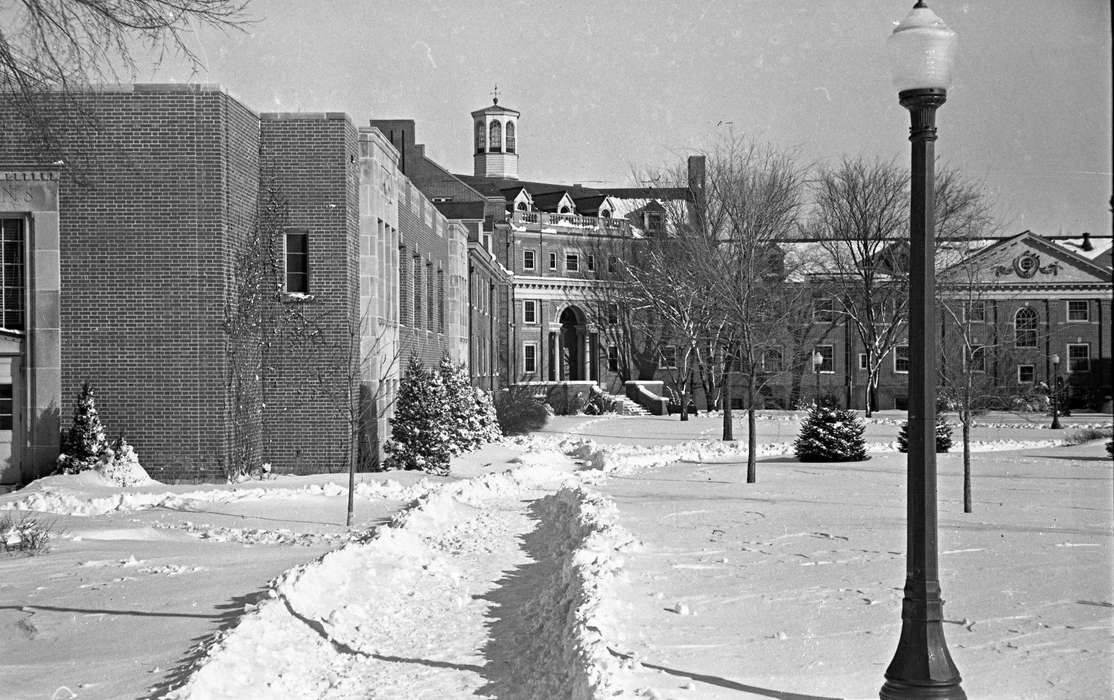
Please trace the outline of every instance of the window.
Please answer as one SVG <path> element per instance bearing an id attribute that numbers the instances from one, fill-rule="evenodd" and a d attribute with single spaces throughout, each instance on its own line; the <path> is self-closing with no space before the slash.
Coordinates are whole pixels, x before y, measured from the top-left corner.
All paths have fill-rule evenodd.
<path id="1" fill-rule="evenodd" d="M 536 270 L 536 251 L 532 250 L 523 250 L 523 270 Z"/>
<path id="2" fill-rule="evenodd" d="M 537 300 L 525 300 L 523 303 L 523 323 L 536 324 L 537 322 Z"/>
<path id="3" fill-rule="evenodd" d="M 565 269 L 569 272 L 574 272 L 579 271 L 579 254 L 575 253 L 566 253 Z"/>
<path id="4" fill-rule="evenodd" d="M 813 320 L 819 322 L 832 322 L 834 319 L 834 299 L 821 297 L 813 300 Z"/>
<path id="5" fill-rule="evenodd" d="M 475 139 L 476 153 L 483 153 L 485 149 L 485 127 L 483 121 L 476 121 L 476 132 Z"/>
<path id="6" fill-rule="evenodd" d="M 902 374 L 907 374 L 910 368 L 909 353 L 909 349 L 908 345 L 900 345 L 894 347 L 894 364 L 893 368 L 895 373 Z"/>
<path id="7" fill-rule="evenodd" d="M 646 228 L 649 233 L 653 234 L 662 232 L 663 228 L 662 221 L 663 223 L 662 214 L 659 212 L 649 212 L 646 216 Z"/>
<path id="8" fill-rule="evenodd" d="M 660 358 L 659 368 L 664 369 L 677 369 L 677 350 L 676 346 L 668 345 L 662 347 Z"/>
<path id="9" fill-rule="evenodd" d="M 24 315 L 24 246 L 23 219 L 0 219 L 0 295 L 2 299 L 0 305 L 0 326 L 12 330 L 23 330 L 25 326 Z"/>
<path id="10" fill-rule="evenodd" d="M 586 269 L 589 271 L 595 271 L 595 262 L 594 255 L 590 254 L 586 256 Z"/>
<path id="11" fill-rule="evenodd" d="M 1025 364 L 1023 365 L 1018 365 L 1017 372 L 1018 383 L 1033 383 L 1035 375 L 1034 366 L 1030 364 Z"/>
<path id="12" fill-rule="evenodd" d="M 619 360 L 618 347 L 614 345 L 609 345 L 607 348 L 607 362 L 608 370 L 614 372 L 619 371 Z"/>
<path id="13" fill-rule="evenodd" d="M 534 343 L 525 343 L 523 347 L 523 372 L 526 374 L 535 374 L 537 371 L 537 345 Z"/>
<path id="14" fill-rule="evenodd" d="M 1037 339 L 1038 317 L 1036 311 L 1029 307 L 1025 307 L 1020 309 L 1016 312 L 1014 321 L 1015 329 L 1015 343 L 1017 347 L 1037 347 Z"/>
<path id="15" fill-rule="evenodd" d="M 1090 346 L 1086 343 L 1075 343 L 1067 345 L 1068 364 L 1067 369 L 1069 373 L 1085 373 L 1090 371 Z"/>
<path id="16" fill-rule="evenodd" d="M 1085 300 L 1069 300 L 1067 303 L 1067 320 L 1070 322 L 1085 322 L 1089 321 L 1089 302 Z"/>
<path id="17" fill-rule="evenodd" d="M 817 345 L 814 351 L 819 353 L 822 359 L 819 368 L 819 373 L 834 373 L 834 346 L 830 345 Z M 816 372 L 816 366 L 812 367 Z"/>
<path id="18" fill-rule="evenodd" d="M 502 128 L 501 123 L 497 121 L 493 121 L 490 126 L 489 133 L 489 145 L 488 152 L 493 153 L 497 153 L 502 152 Z"/>
<path id="19" fill-rule="evenodd" d="M 412 319 L 414 328 L 420 328 L 424 318 L 422 305 L 423 289 L 422 275 L 424 271 L 424 267 L 419 256 L 415 255 L 412 259 L 413 279 L 413 312 Z"/>
<path id="20" fill-rule="evenodd" d="M 766 372 L 780 372 L 783 368 L 783 355 L 781 347 L 771 347 L 766 349 L 763 355 L 763 367 Z"/>
<path id="21" fill-rule="evenodd" d="M 0 384 L 0 430 L 9 431 L 13 430 L 13 385 L 10 383 Z"/>
<path id="22" fill-rule="evenodd" d="M 613 326 L 618 324 L 619 318 L 619 307 L 617 303 L 608 303 L 606 311 L 607 324 Z"/>
<path id="23" fill-rule="evenodd" d="M 986 356 L 985 347 L 976 345 L 971 347 L 970 352 L 970 358 L 967 364 L 968 370 L 972 373 L 985 373 L 986 369 Z"/>
<path id="24" fill-rule="evenodd" d="M 528 206 L 525 201 L 519 201 L 515 207 L 517 211 L 528 211 Z"/>
<path id="25" fill-rule="evenodd" d="M 983 323 L 986 319 L 986 312 L 985 301 L 982 300 L 964 301 L 964 317 L 966 321 L 974 323 Z"/>
<path id="26" fill-rule="evenodd" d="M 619 267 L 619 260 L 617 256 L 609 255 L 607 263 L 607 272 L 613 274 L 617 272 Z"/>
<path id="27" fill-rule="evenodd" d="M 869 369 L 868 364 L 867 353 L 858 353 L 858 369 L 861 371 L 866 371 Z"/>
<path id="28" fill-rule="evenodd" d="M 508 121 L 505 128 L 506 150 L 507 153 L 515 153 L 516 147 L 516 124 L 512 121 Z"/>
<path id="29" fill-rule="evenodd" d="M 550 270 L 557 270 L 557 254 L 554 252 L 549 252 L 548 255 L 548 266 Z"/>
<path id="30" fill-rule="evenodd" d="M 308 280 L 309 276 L 308 263 L 308 232 L 287 232 L 285 236 L 285 263 L 286 283 L 285 292 L 292 294 L 309 294 Z"/>

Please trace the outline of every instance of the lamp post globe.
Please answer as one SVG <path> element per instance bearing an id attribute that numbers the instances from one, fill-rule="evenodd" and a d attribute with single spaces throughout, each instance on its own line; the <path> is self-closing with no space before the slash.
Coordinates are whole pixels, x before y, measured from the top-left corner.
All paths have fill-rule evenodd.
<path id="1" fill-rule="evenodd" d="M 811 358 L 814 370 L 816 385 L 816 404 L 820 405 L 820 370 L 823 363 L 823 355 L 818 350 L 814 352 Z"/>
<path id="2" fill-rule="evenodd" d="M 966 698 L 959 673 L 947 649 L 943 628 L 943 601 L 940 594 L 937 531 L 937 485 L 935 435 L 937 341 L 935 331 L 935 193 L 934 172 L 935 112 L 945 101 L 950 82 L 956 35 L 920 0 L 895 28 L 888 41 L 894 83 L 901 105 L 910 112 L 911 169 L 909 303 L 909 399 L 907 473 L 907 562 L 902 611 L 902 626 L 897 650 L 887 670 L 880 696 L 883 700 L 922 698 L 957 700 Z"/>
<path id="3" fill-rule="evenodd" d="M 1060 413 L 1060 377 L 1059 372 L 1060 356 L 1055 353 L 1050 357 L 1053 369 L 1053 374 L 1050 384 L 1050 400 L 1052 416 L 1052 421 L 1050 429 L 1061 429 L 1061 424 L 1059 419 Z"/>

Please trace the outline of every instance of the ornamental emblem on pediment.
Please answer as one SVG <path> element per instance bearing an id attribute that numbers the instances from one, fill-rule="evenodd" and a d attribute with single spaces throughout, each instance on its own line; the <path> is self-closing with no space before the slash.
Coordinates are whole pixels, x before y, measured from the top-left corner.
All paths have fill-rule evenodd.
<path id="1" fill-rule="evenodd" d="M 1024 279 L 1033 278 L 1037 273 L 1044 274 L 1058 275 L 1060 268 L 1060 264 L 1054 261 L 1046 265 L 1042 266 L 1038 255 L 1031 251 L 1025 251 L 1013 259 L 1012 265 L 1000 264 L 993 267 L 995 276 L 999 277 L 1013 273 Z"/>

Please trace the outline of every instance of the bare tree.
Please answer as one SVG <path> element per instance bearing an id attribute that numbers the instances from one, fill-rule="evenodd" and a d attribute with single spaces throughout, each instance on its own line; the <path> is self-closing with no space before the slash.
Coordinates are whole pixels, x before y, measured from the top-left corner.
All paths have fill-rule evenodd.
<path id="1" fill-rule="evenodd" d="M 815 210 L 810 232 L 823 250 L 822 277 L 836 293 L 840 312 L 854 329 L 866 353 L 866 415 L 870 416 L 875 406 L 875 397 L 882 360 L 903 339 L 907 318 L 908 281 L 906 259 L 909 251 L 903 239 L 908 229 L 908 173 L 889 162 L 844 159 L 837 166 L 821 169 L 816 181 Z"/>
<path id="2" fill-rule="evenodd" d="M 727 394 L 724 398 L 724 439 L 730 439 L 730 373 L 735 367 L 745 383 L 744 403 L 748 418 L 748 483 L 756 482 L 756 409 L 762 388 L 783 375 L 785 368 L 783 353 L 789 327 L 799 323 L 810 298 L 796 271 L 803 260 L 786 242 L 797 232 L 805 188 L 805 174 L 789 156 L 747 140 L 732 138 L 722 141 L 708 156 L 707 176 L 703 190 L 695 193 L 692 222 L 694 235 L 709 240 L 709 254 L 698 259 L 699 277 L 723 329 L 717 334 L 726 361 L 721 364 L 721 385 Z"/>
<path id="3" fill-rule="evenodd" d="M 224 30 L 241 28 L 249 21 L 245 12 L 248 0 L 23 0 L 0 6 L 0 88 L 34 130 L 41 147 L 62 153 L 60 126 L 55 125 L 49 105 L 59 96 L 80 106 L 73 98 L 85 86 L 100 82 L 121 82 L 134 76 L 140 62 L 153 61 L 156 65 L 172 53 L 181 57 L 196 70 L 201 64 L 189 40 L 200 25 Z"/>

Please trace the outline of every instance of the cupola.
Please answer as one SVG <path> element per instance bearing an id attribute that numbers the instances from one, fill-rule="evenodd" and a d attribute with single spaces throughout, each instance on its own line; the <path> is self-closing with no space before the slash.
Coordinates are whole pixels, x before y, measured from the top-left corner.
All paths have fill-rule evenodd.
<path id="1" fill-rule="evenodd" d="M 474 175 L 479 177 L 518 179 L 518 129 L 517 120 L 520 115 L 518 111 L 499 105 L 497 90 L 491 105 L 471 113 L 474 139 Z"/>

